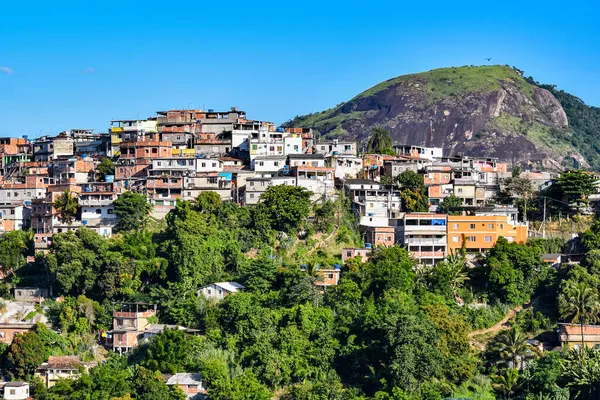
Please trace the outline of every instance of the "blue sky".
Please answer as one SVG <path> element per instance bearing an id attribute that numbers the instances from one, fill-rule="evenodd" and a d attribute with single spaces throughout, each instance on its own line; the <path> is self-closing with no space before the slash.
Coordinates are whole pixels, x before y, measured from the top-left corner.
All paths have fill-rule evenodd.
<path id="1" fill-rule="evenodd" d="M 483 58 L 492 57 L 491 63 L 515 65 L 542 82 L 551 83 L 582 98 L 588 104 L 600 106 L 600 6 L 598 1 L 519 1 L 490 2 L 432 1 L 427 2 L 381 1 L 227 2 L 176 1 L 172 2 L 94 1 L 85 2 L 7 1 L 0 6 L 0 136 L 55 134 L 67 128 L 91 128 L 105 132 L 111 120 L 151 116 L 157 110 L 176 108 L 227 108 L 234 105 L 246 110 L 250 118 L 270 120 L 280 123 L 297 115 L 329 108 L 386 79 L 403 74 L 443 67 L 487 63 Z"/>

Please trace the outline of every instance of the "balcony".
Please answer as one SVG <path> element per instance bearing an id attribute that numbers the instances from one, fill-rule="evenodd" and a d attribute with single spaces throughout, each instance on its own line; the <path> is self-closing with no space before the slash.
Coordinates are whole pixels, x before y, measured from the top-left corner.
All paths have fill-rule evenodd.
<path id="1" fill-rule="evenodd" d="M 425 245 L 429 246 L 434 245 L 442 245 L 446 246 L 447 242 L 446 238 L 406 238 L 406 243 L 409 245 Z"/>
<path id="2" fill-rule="evenodd" d="M 82 206 L 109 206 L 113 204 L 114 200 L 114 199 L 110 198 L 112 199 L 96 199 L 84 200 L 80 200 L 79 203 Z"/>
<path id="3" fill-rule="evenodd" d="M 404 228 L 405 233 L 407 234 L 410 232 L 441 232 L 445 233 L 446 231 L 446 225 L 405 225 Z"/>
<path id="4" fill-rule="evenodd" d="M 416 251 L 410 251 L 409 253 L 411 257 L 416 258 L 444 258 L 446 255 L 444 251 L 420 251 L 422 252 Z"/>

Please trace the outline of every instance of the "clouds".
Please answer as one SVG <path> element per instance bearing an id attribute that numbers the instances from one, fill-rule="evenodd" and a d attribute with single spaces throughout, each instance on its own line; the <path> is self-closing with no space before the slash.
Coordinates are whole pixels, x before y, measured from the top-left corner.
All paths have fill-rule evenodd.
<path id="1" fill-rule="evenodd" d="M 82 73 L 85 74 L 89 74 L 95 72 L 95 68 L 93 67 L 88 67 L 84 69 L 83 69 Z"/>
<path id="2" fill-rule="evenodd" d="M 8 67 L 4 66 L 0 66 L 0 73 L 3 73 L 7 75 L 12 75 L 14 74 L 14 70 Z"/>

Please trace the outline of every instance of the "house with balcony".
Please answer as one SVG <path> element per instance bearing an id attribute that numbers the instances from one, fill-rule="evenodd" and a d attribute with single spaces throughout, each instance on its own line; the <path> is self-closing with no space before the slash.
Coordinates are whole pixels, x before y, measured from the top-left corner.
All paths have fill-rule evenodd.
<path id="1" fill-rule="evenodd" d="M 363 163 L 363 159 L 360 157 L 352 155 L 332 155 L 326 157 L 326 164 L 334 168 L 334 174 L 335 178 L 340 180 L 349 179 L 356 179 L 364 168 Z"/>
<path id="2" fill-rule="evenodd" d="M 83 192 L 78 196 L 78 200 L 81 210 L 81 219 L 82 225 L 94 230 L 101 235 L 108 237 L 112 236 L 113 227 L 116 225 L 117 219 L 115 212 L 114 202 L 117 197 L 116 193 L 112 191 L 93 191 L 94 188 L 86 186 Z"/>
<path id="3" fill-rule="evenodd" d="M 452 251 L 457 251 L 464 245 L 468 253 L 482 253 L 495 246 L 498 238 L 502 237 L 506 238 L 509 242 L 525 243 L 528 235 L 528 230 L 527 223 L 518 221 L 518 209 L 515 207 L 503 206 L 492 206 L 488 207 L 482 207 L 465 215 L 452 216 L 448 216 L 448 248 Z"/>
<path id="4" fill-rule="evenodd" d="M 47 361 L 39 366 L 35 374 L 38 377 L 43 381 L 47 388 L 51 388 L 52 387 L 61 380 L 66 379 L 77 380 L 81 375 L 81 371 L 88 371 L 90 367 L 96 365 L 92 363 L 82 362 L 80 357 L 72 355 L 73 356 L 50 356 Z"/>
<path id="5" fill-rule="evenodd" d="M 292 154 L 287 157 L 288 159 L 288 164 L 290 168 L 299 166 L 322 167 L 326 167 L 325 155 L 320 154 Z"/>
<path id="6" fill-rule="evenodd" d="M 415 145 L 402 145 L 394 145 L 393 147 L 396 154 L 402 156 L 417 157 L 422 159 L 426 159 L 432 161 L 439 160 L 443 158 L 443 149 L 439 147 L 431 147 Z"/>
<path id="7" fill-rule="evenodd" d="M 257 177 L 255 176 L 246 178 L 244 186 L 241 195 L 242 196 L 244 205 L 254 205 L 258 203 L 262 194 L 271 186 L 282 185 L 287 185 L 296 186 L 296 177 L 292 176 L 264 177 Z"/>
<path id="8" fill-rule="evenodd" d="M 432 266 L 443 260 L 448 255 L 447 232 L 447 215 L 443 214 L 423 213 L 406 213 L 400 221 L 397 227 L 398 241 L 407 248 L 411 256 L 417 260 L 421 264 Z"/>
<path id="9" fill-rule="evenodd" d="M 29 227 L 31 215 L 31 208 L 26 206 L 21 202 L 13 202 L 9 203 L 0 203 L 0 235 L 6 232 L 25 229 Z"/>
<path id="10" fill-rule="evenodd" d="M 262 176 L 275 176 L 279 174 L 286 166 L 286 157 L 283 155 L 279 156 L 259 156 L 254 158 L 251 162 L 251 169 L 255 171 Z"/>
<path id="11" fill-rule="evenodd" d="M 314 154 L 321 154 L 327 157 L 338 155 L 356 156 L 358 153 L 358 147 L 356 142 L 352 141 L 340 141 L 336 139 L 332 141 L 328 141 L 320 142 L 314 145 Z"/>
<path id="12" fill-rule="evenodd" d="M 345 181 L 344 188 L 346 195 L 352 203 L 352 207 L 354 211 L 361 219 L 361 224 L 373 225 L 363 221 L 362 217 L 369 217 L 394 218 L 401 214 L 401 202 L 400 191 L 392 186 L 387 186 L 375 181 L 363 179 L 350 179 Z"/>
<path id="13" fill-rule="evenodd" d="M 290 175 L 296 179 L 296 185 L 299 187 L 303 187 L 312 193 L 311 197 L 311 201 L 325 201 L 330 200 L 335 196 L 334 173 L 333 168 L 315 166 L 301 165 L 291 167 Z"/>
<path id="14" fill-rule="evenodd" d="M 133 348 L 138 347 L 138 342 L 146 327 L 150 323 L 149 319 L 157 316 L 157 306 L 153 304 L 143 303 L 126 303 L 121 305 L 120 311 L 113 311 L 113 329 L 108 332 L 107 343 L 113 350 L 122 354 L 128 352 Z"/>
<path id="15" fill-rule="evenodd" d="M 182 199 L 191 201 L 197 198 L 201 193 L 210 191 L 218 194 L 224 202 L 232 200 L 234 185 L 232 172 L 206 172 L 204 173 L 198 173 L 194 176 L 184 177 L 182 195 Z"/>

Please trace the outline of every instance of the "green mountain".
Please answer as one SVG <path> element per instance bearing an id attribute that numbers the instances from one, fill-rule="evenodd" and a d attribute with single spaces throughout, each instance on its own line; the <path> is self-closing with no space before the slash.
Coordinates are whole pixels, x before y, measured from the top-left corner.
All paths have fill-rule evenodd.
<path id="1" fill-rule="evenodd" d="M 580 99 L 547 85 L 540 85 L 531 78 L 524 78 L 520 70 L 506 66 L 467 66 L 463 67 L 437 69 L 428 72 L 406 75 L 385 81 L 361 93 L 352 99 L 326 111 L 297 117 L 285 125 L 313 128 L 326 138 L 355 139 L 366 142 L 374 126 L 381 125 L 391 132 L 394 142 L 404 144 L 418 144 L 443 147 L 446 154 L 463 153 L 467 155 L 496 157 L 514 164 L 530 164 L 549 169 L 578 166 L 600 169 L 600 144 L 594 136 L 600 126 L 600 109 L 585 105 Z"/>

